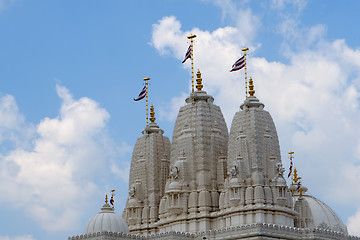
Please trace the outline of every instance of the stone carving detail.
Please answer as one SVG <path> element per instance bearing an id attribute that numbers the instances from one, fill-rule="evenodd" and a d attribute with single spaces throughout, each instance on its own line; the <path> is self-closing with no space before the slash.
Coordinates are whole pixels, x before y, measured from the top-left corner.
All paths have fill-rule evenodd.
<path id="1" fill-rule="evenodd" d="M 235 177 L 237 175 L 239 166 L 238 165 L 237 163 L 233 163 L 231 168 L 229 170 L 228 175 L 232 176 L 230 177 Z"/>
<path id="2" fill-rule="evenodd" d="M 170 174 L 169 175 L 172 180 L 173 178 L 173 180 L 178 178 L 179 174 L 179 170 L 177 166 L 172 166 L 170 170 Z"/>
<path id="3" fill-rule="evenodd" d="M 284 171 L 285 173 L 285 170 L 282 166 L 282 162 L 281 164 L 280 162 L 276 164 L 276 168 L 278 172 L 278 176 L 281 176 L 282 178 Z"/>
<path id="4" fill-rule="evenodd" d="M 132 187 L 129 188 L 129 195 L 132 199 L 133 198 L 135 197 L 136 187 L 134 184 L 130 186 Z"/>
<path id="5" fill-rule="evenodd" d="M 321 222 L 323 223 L 319 224 L 318 228 L 323 229 L 327 229 L 331 230 L 331 229 L 325 222 Z"/>

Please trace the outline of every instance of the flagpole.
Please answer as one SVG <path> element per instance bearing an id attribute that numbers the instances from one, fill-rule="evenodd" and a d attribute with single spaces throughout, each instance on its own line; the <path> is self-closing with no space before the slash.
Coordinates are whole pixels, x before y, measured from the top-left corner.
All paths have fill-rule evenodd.
<path id="1" fill-rule="evenodd" d="M 114 209 L 114 194 L 115 190 L 113 189 L 111 190 L 112 194 L 110 202 Z"/>
<path id="2" fill-rule="evenodd" d="M 143 79 L 145 81 L 146 87 L 146 126 L 148 126 L 148 82 L 150 79 L 151 78 L 147 77 Z"/>
<path id="3" fill-rule="evenodd" d="M 194 70 L 193 65 L 193 38 L 197 37 L 195 36 L 197 35 L 192 34 L 186 38 L 190 39 L 191 43 L 191 62 L 192 78 L 192 92 L 194 92 L 194 72 L 193 68 Z"/>
<path id="4" fill-rule="evenodd" d="M 292 171 L 293 167 L 293 156 L 294 152 L 290 150 L 288 153 L 290 156 L 289 157 L 291 166 L 292 164 L 291 169 L 291 175 L 292 183 L 294 183 L 293 169 Z"/>
<path id="5" fill-rule="evenodd" d="M 246 52 L 247 51 L 250 49 L 246 47 L 241 50 L 244 52 L 245 69 L 245 86 L 246 100 L 248 97 L 248 93 L 247 78 L 247 70 L 246 55 L 247 55 Z"/>

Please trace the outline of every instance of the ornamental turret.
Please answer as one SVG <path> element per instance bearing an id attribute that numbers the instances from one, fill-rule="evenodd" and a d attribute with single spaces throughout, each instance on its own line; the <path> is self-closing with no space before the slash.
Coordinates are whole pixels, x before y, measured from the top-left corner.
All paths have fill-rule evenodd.
<path id="1" fill-rule="evenodd" d="M 200 71 L 197 71 L 196 90 L 185 100 L 186 105 L 180 108 L 176 121 L 173 133 L 170 162 L 170 172 L 169 179 L 166 186 L 165 195 L 162 199 L 160 205 L 160 226 L 163 225 L 165 230 L 167 223 L 172 223 L 167 226 L 167 231 L 171 225 L 171 230 L 180 230 L 185 227 L 193 232 L 206 230 L 210 229 L 210 222 L 209 218 L 211 213 L 218 210 L 219 189 L 221 189 L 224 183 L 226 168 L 226 156 L 228 136 L 228 130 L 222 113 L 219 107 L 213 104 L 214 98 L 202 90 L 202 80 Z M 181 220 L 186 218 L 190 220 L 186 222 Z"/>
<path id="2" fill-rule="evenodd" d="M 232 122 L 229 138 L 227 162 L 228 170 L 228 176 L 225 183 L 225 187 L 220 196 L 220 210 L 225 219 L 238 215 L 237 220 L 228 225 L 225 220 L 220 227 L 230 227 L 228 226 L 256 223 L 271 223 L 289 226 L 293 226 L 294 218 L 296 214 L 292 209 L 293 205 L 291 194 L 283 177 L 284 169 L 281 162 L 279 142 L 275 125 L 269 112 L 264 110 L 265 105 L 258 100 L 255 95 L 253 80 L 250 77 L 249 86 L 249 95 L 240 107 L 241 110 L 236 113 Z"/>
<path id="3" fill-rule="evenodd" d="M 124 211 L 124 216 L 129 226 L 130 231 L 135 233 L 145 229 L 149 229 L 158 219 L 159 205 L 161 197 L 164 193 L 166 181 L 169 175 L 170 142 L 167 136 L 163 136 L 164 131 L 155 123 L 155 115 L 154 108 L 151 104 L 150 113 L 150 122 L 141 133 L 144 134 L 137 139 L 133 152 L 131 163 L 129 181 L 129 196 Z"/>

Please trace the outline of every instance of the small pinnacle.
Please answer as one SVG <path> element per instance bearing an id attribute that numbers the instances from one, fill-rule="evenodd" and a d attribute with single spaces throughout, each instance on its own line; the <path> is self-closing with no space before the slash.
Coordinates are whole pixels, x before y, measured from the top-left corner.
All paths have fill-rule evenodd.
<path id="1" fill-rule="evenodd" d="M 197 79 L 196 80 L 197 84 L 196 87 L 198 91 L 201 91 L 203 87 L 202 82 L 201 74 L 199 68 L 198 71 L 196 75 L 197 75 Z"/>
<path id="2" fill-rule="evenodd" d="M 156 119 L 154 116 L 155 116 L 154 108 L 153 105 L 151 105 L 150 110 L 150 117 L 151 115 L 150 120 L 153 124 L 154 123 Z"/>
<path id="3" fill-rule="evenodd" d="M 254 88 L 253 81 L 251 77 L 250 76 L 249 85 L 249 90 L 250 88 L 249 92 L 250 96 L 254 96 L 255 91 Z"/>

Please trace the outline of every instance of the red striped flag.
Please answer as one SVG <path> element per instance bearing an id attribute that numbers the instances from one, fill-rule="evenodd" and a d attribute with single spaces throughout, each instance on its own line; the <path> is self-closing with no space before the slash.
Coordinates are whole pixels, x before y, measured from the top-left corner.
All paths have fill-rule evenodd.
<path id="1" fill-rule="evenodd" d="M 134 100 L 134 101 L 138 101 L 143 99 L 144 97 L 145 99 L 146 93 L 146 86 L 144 86 L 144 87 L 137 98 L 135 99 Z"/>
<path id="2" fill-rule="evenodd" d="M 185 59 L 181 62 L 184 63 L 187 59 L 191 58 L 191 45 L 190 45 L 185 55 Z"/>
<path id="3" fill-rule="evenodd" d="M 292 172 L 293 164 L 292 157 L 290 157 L 290 162 L 289 171 L 288 178 L 291 176 Z"/>
<path id="4" fill-rule="evenodd" d="M 237 71 L 241 69 L 245 66 L 245 56 L 243 56 L 237 60 L 232 66 L 232 70 L 231 68 L 230 72 Z"/>

